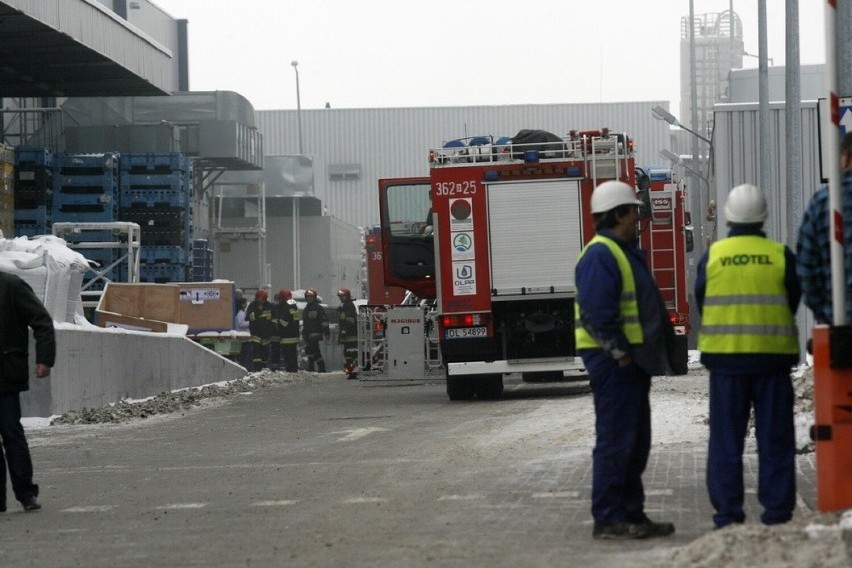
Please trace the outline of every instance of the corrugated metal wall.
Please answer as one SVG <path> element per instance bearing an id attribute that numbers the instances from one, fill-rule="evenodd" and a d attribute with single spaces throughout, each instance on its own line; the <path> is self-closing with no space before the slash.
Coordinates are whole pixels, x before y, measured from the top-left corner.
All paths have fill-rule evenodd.
<path id="1" fill-rule="evenodd" d="M 783 142 L 789 138 L 785 126 L 785 103 L 770 103 L 770 183 L 764 185 L 769 207 L 769 217 L 764 228 L 770 238 L 784 242 L 794 250 L 804 208 L 810 197 L 820 185 L 818 109 L 816 101 L 804 101 L 801 106 L 802 124 L 802 192 L 790 195 L 786 175 L 787 150 Z M 759 175 L 759 132 L 758 103 L 715 105 L 714 157 L 715 183 L 712 197 L 718 205 L 717 238 L 723 238 L 727 233 L 724 215 L 724 203 L 731 188 L 742 183 L 757 183 Z M 814 322 L 809 310 L 800 306 L 798 317 L 800 336 L 802 347 Z"/>
<path id="2" fill-rule="evenodd" d="M 305 153 L 314 157 L 316 193 L 332 215 L 358 227 L 378 224 L 377 179 L 388 177 L 428 175 L 428 150 L 452 139 L 477 135 L 512 136 L 522 129 L 544 129 L 564 137 L 569 130 L 588 130 L 609 127 L 612 131 L 628 133 L 636 142 L 638 165 L 664 163 L 658 152 L 670 143 L 669 124 L 652 118 L 651 109 L 654 105 L 669 106 L 665 101 L 595 104 L 510 105 L 502 106 L 403 108 L 393 109 L 301 109 L 302 143 Z M 299 142 L 297 110 L 256 111 L 257 125 L 263 136 L 265 155 L 298 154 Z M 349 170 L 354 165 L 361 166 L 358 179 L 330 179 L 328 168 L 345 164 Z"/>

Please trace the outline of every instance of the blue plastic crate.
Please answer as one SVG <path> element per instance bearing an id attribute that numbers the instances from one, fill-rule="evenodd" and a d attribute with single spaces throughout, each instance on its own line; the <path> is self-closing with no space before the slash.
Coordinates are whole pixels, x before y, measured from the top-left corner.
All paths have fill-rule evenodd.
<path id="1" fill-rule="evenodd" d="M 140 263 L 153 264 L 159 263 L 178 264 L 186 265 L 187 259 L 187 248 L 180 246 L 141 246 L 139 252 Z"/>
<path id="2" fill-rule="evenodd" d="M 108 173 L 94 173 L 86 175 L 81 174 L 69 175 L 55 175 L 53 179 L 53 188 L 55 193 L 80 194 L 88 194 L 101 193 L 118 194 L 119 188 L 118 179 Z"/>
<path id="3" fill-rule="evenodd" d="M 122 154 L 120 160 L 120 170 L 134 172 L 188 170 L 191 165 L 189 159 L 184 155 L 180 153 L 146 153 L 142 154 Z"/>
<path id="4" fill-rule="evenodd" d="M 51 210 L 44 206 L 38 206 L 38 207 L 27 209 L 16 209 L 14 212 L 14 219 L 15 223 L 39 225 L 48 228 L 48 234 L 52 219 L 51 214 Z"/>
<path id="5" fill-rule="evenodd" d="M 52 166 L 54 161 L 54 156 L 51 151 L 44 147 L 39 147 L 19 146 L 15 148 L 15 166 L 25 165 L 46 166 Z"/>
<path id="6" fill-rule="evenodd" d="M 212 269 L 211 269 L 201 271 L 193 270 L 191 276 L 191 282 L 208 282 L 213 280 L 213 273 Z"/>
<path id="7" fill-rule="evenodd" d="M 50 228 L 46 225 L 42 224 L 27 223 L 15 222 L 14 224 L 14 228 L 15 236 L 21 237 L 19 236 L 33 237 L 41 235 L 47 235 L 51 234 Z"/>
<path id="8" fill-rule="evenodd" d="M 107 207 L 111 207 L 117 210 L 117 204 L 113 194 L 109 193 L 53 193 L 53 208 L 56 209 L 64 205 L 86 205 Z"/>
<path id="9" fill-rule="evenodd" d="M 106 152 L 104 153 L 62 153 L 57 156 L 55 162 L 60 175 L 74 175 L 78 173 L 85 175 L 91 175 L 99 172 L 113 172 L 116 178 L 118 174 L 119 154 L 112 152 Z"/>
<path id="10" fill-rule="evenodd" d="M 189 207 L 191 200 L 191 194 L 184 189 L 180 188 L 156 187 L 157 188 L 137 189 L 121 188 L 118 199 L 121 206 L 130 208 L 137 207 L 145 208 L 150 207 Z"/>
<path id="11" fill-rule="evenodd" d="M 147 282 L 159 283 L 172 282 L 183 282 L 186 280 L 187 268 L 185 264 L 164 263 L 156 264 L 140 264 L 140 282 Z"/>
<path id="12" fill-rule="evenodd" d="M 53 222 L 72 223 L 77 223 L 86 222 L 95 223 L 114 222 L 118 221 L 117 209 L 111 204 L 104 206 L 96 204 L 65 204 L 57 206 L 55 203 L 51 214 Z"/>

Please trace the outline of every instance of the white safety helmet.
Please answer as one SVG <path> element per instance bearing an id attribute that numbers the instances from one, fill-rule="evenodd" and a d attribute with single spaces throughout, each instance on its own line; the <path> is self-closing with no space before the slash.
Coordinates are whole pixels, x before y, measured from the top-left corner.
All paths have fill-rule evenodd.
<path id="1" fill-rule="evenodd" d="M 742 184 L 733 188 L 729 194 L 725 206 L 725 216 L 727 222 L 742 224 L 759 224 L 764 222 L 768 215 L 766 198 L 762 190 L 758 187 L 752 184 Z"/>
<path id="2" fill-rule="evenodd" d="M 602 183 L 594 189 L 591 199 L 591 213 L 595 214 L 607 212 L 621 205 L 635 205 L 639 206 L 643 205 L 642 201 L 637 199 L 632 187 L 626 183 L 619 181 L 611 180 Z"/>

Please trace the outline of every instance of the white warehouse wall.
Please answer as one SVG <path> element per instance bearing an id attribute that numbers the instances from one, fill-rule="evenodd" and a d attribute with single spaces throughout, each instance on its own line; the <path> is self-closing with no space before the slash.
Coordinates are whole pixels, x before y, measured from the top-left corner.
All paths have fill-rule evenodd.
<path id="1" fill-rule="evenodd" d="M 570 130 L 595 130 L 607 126 L 614 132 L 627 132 L 636 142 L 637 166 L 666 163 L 659 155 L 660 149 L 670 145 L 669 125 L 652 117 L 651 108 L 657 104 L 669 109 L 667 101 L 610 103 L 364 109 L 301 109 L 302 142 L 305 153 L 314 158 L 316 194 L 331 215 L 353 225 L 363 227 L 378 224 L 377 180 L 381 178 L 428 175 L 428 151 L 448 140 L 477 135 L 512 136 L 522 129 L 544 129 L 564 137 Z M 298 115 L 296 110 L 255 111 L 257 126 L 263 136 L 265 155 L 295 155 L 299 148 Z M 328 167 L 356 165 L 360 171 L 359 179 L 329 180 Z"/>

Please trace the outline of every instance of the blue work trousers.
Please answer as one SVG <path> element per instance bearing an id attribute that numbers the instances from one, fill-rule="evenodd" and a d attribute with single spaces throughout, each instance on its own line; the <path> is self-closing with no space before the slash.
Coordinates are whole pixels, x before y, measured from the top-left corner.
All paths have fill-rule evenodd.
<path id="1" fill-rule="evenodd" d="M 795 505 L 796 484 L 795 469 L 795 434 L 793 414 L 794 393 L 789 372 L 768 371 L 758 375 L 736 375 L 710 371 L 710 432 L 707 465 L 707 486 L 711 503 L 716 511 L 713 519 L 716 526 L 720 527 L 733 523 L 742 523 L 745 519 L 743 508 L 744 492 L 743 469 L 743 453 L 752 404 L 754 409 L 759 468 L 758 475 L 758 499 L 764 510 L 760 520 L 767 525 L 790 521 Z"/>
<path id="2" fill-rule="evenodd" d="M 644 492 L 642 477 L 649 455 L 651 440 L 651 419 L 649 398 L 650 376 L 634 363 L 621 367 L 611 360 L 591 372 L 591 381 L 596 417 L 595 427 L 596 441 L 593 453 L 592 514 L 595 521 L 602 524 L 611 524 L 621 522 L 642 522 L 644 518 Z"/>
<path id="3" fill-rule="evenodd" d="M 21 424 L 21 412 L 19 392 L 0 393 L 0 437 L 2 441 L 3 448 L 0 452 L 0 509 L 5 509 L 6 503 L 6 467 L 8 466 L 9 475 L 15 497 L 22 502 L 29 497 L 38 497 L 39 490 L 38 485 L 33 484 L 33 468 L 29 449 L 24 430 Z"/>

